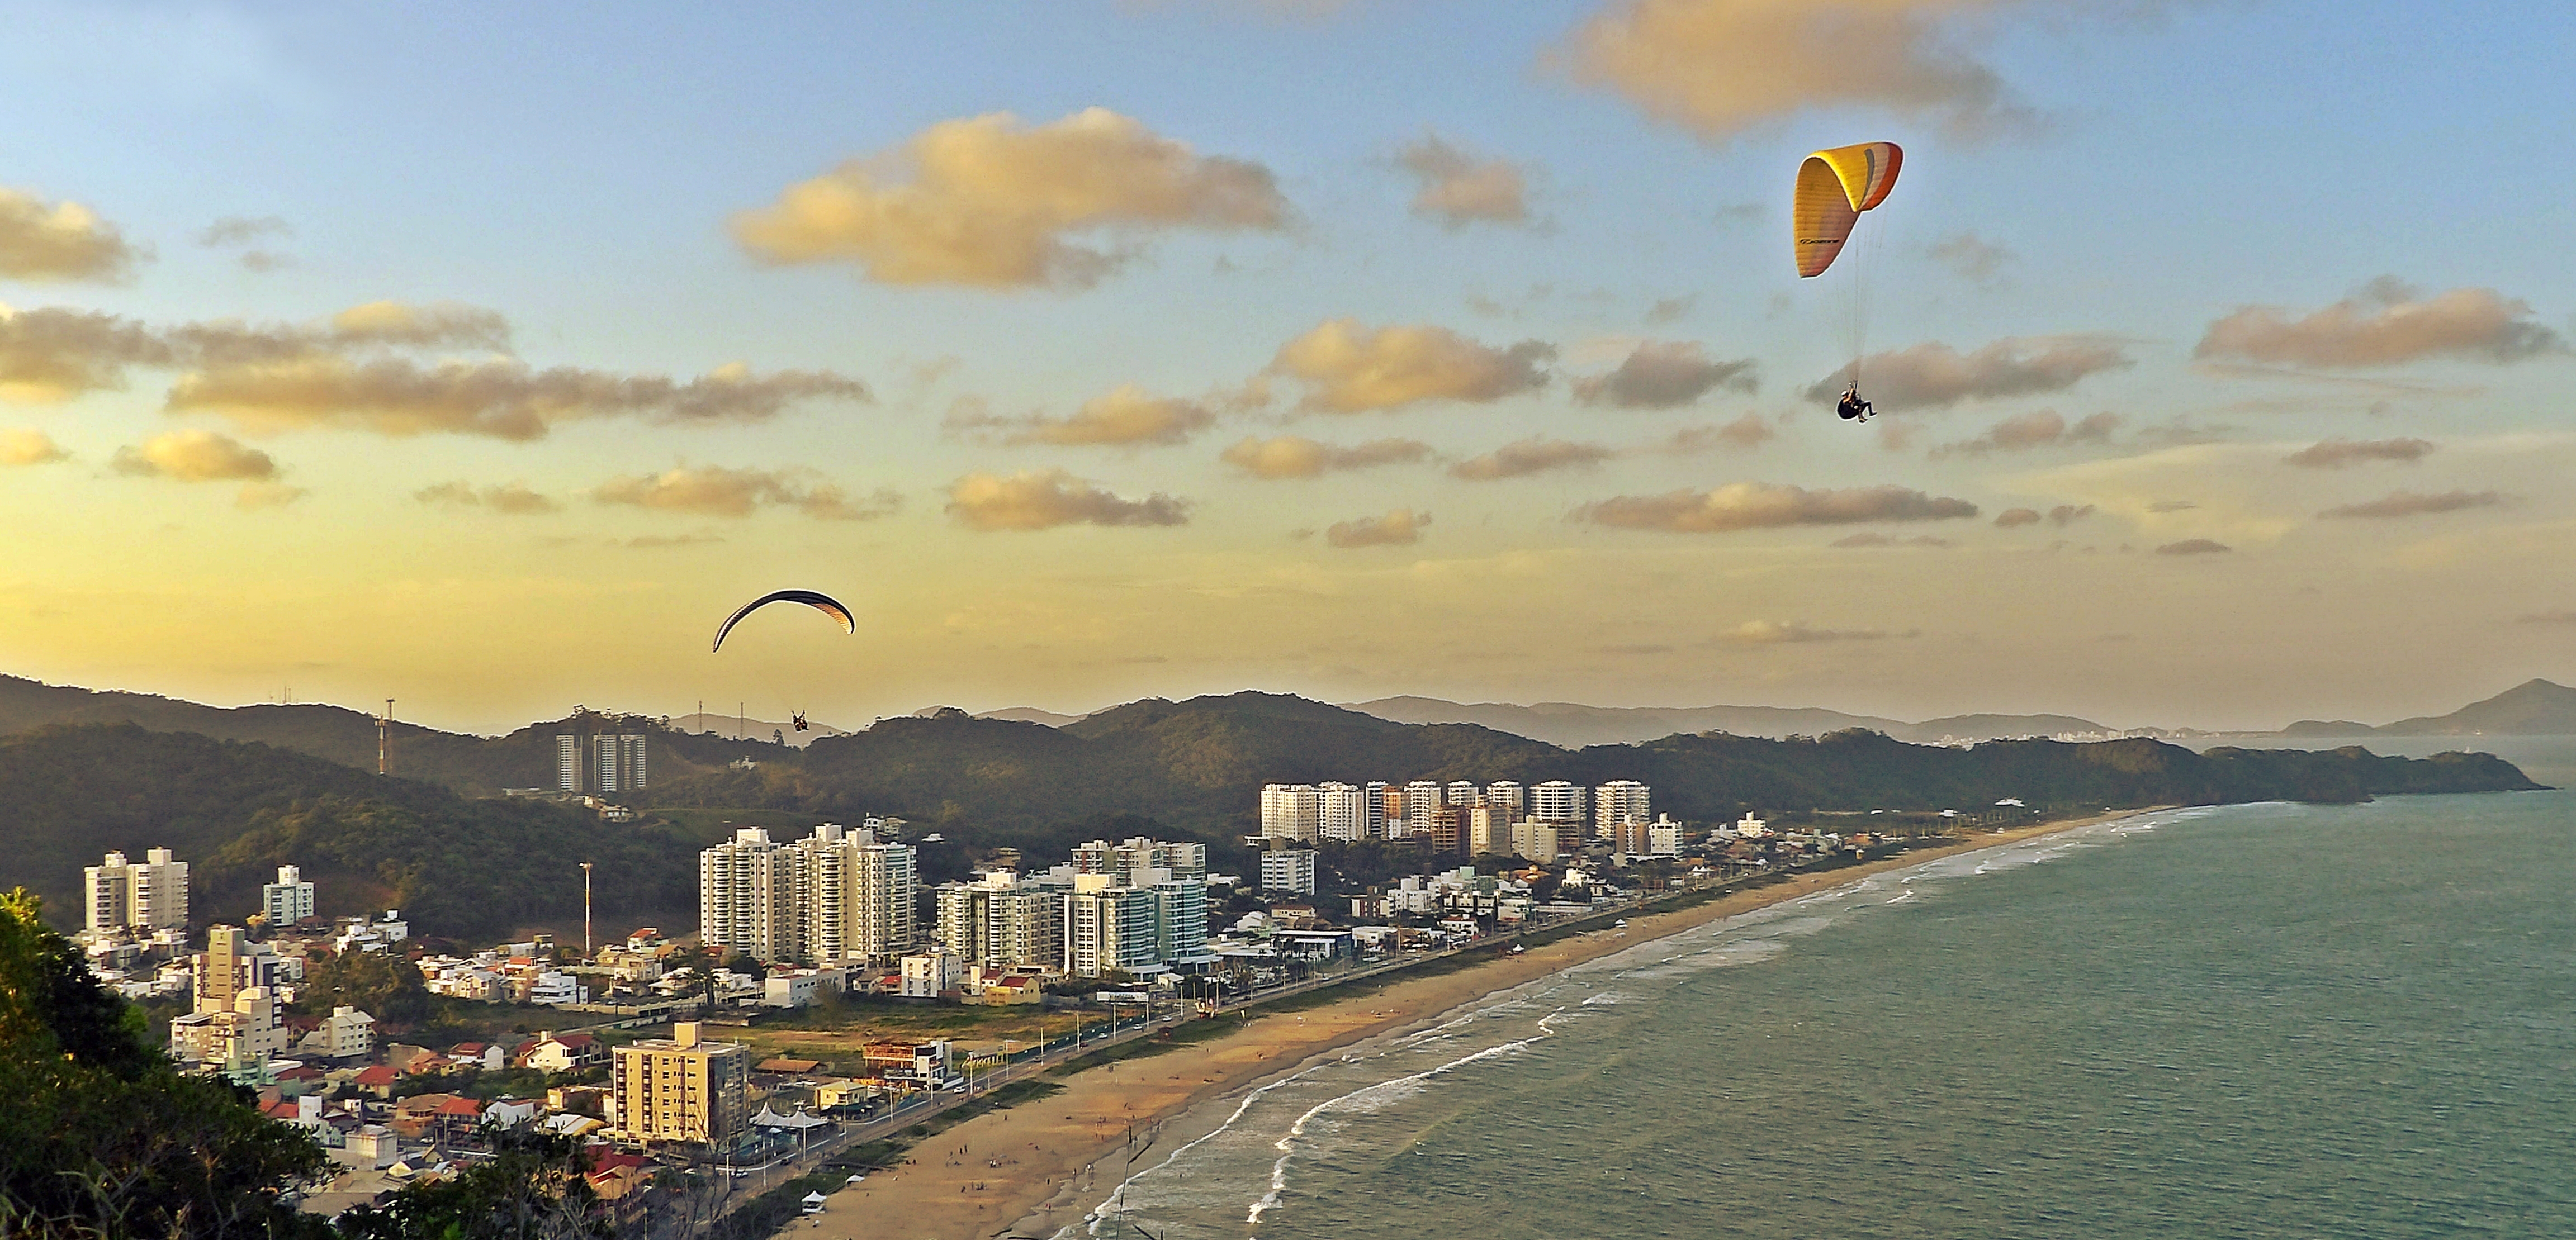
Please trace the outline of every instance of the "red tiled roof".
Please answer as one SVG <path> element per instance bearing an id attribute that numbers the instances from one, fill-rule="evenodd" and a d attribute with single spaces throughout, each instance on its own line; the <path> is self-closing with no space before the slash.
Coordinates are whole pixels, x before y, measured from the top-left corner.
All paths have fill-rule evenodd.
<path id="1" fill-rule="evenodd" d="M 353 1078 L 353 1082 L 363 1087 L 387 1087 L 396 1081 L 396 1073 L 391 1067 L 384 1065 L 375 1065 L 362 1070 Z"/>
<path id="2" fill-rule="evenodd" d="M 291 1120 L 297 1118 L 300 1113 L 298 1105 L 294 1100 L 281 1099 L 263 1106 L 263 1111 L 272 1118 Z"/>
<path id="3" fill-rule="evenodd" d="M 308 1066 L 299 1066 L 277 1074 L 276 1079 L 281 1082 L 318 1080 L 323 1079 L 324 1073 L 318 1069 Z"/>
<path id="4" fill-rule="evenodd" d="M 483 1112 L 483 1105 L 470 1097 L 456 1096 L 448 1099 L 439 1105 L 436 1112 L 439 1116 L 479 1117 Z"/>
<path id="5" fill-rule="evenodd" d="M 594 1035 L 583 1033 L 571 1033 L 558 1035 L 549 1035 L 550 1039 L 571 1049 L 580 1050 L 595 1045 L 597 1041 Z"/>

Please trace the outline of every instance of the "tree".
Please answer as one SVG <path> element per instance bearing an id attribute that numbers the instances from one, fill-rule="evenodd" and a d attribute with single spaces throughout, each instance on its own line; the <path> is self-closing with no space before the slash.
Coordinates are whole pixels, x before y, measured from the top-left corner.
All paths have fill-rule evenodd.
<path id="1" fill-rule="evenodd" d="M 316 1238 L 329 1235 L 326 1225 L 285 1205 L 285 1192 L 321 1178 L 330 1164 L 320 1148 L 306 1133 L 260 1114 L 247 1092 L 220 1080 L 182 1074 L 148 1042 L 139 1015 L 89 976 L 73 944 L 41 921 L 40 901 L 22 888 L 0 898 L 0 1097 L 9 1100 L 0 1110 L 0 1234 L 37 1240 L 100 1240 L 122 1236 Z"/>

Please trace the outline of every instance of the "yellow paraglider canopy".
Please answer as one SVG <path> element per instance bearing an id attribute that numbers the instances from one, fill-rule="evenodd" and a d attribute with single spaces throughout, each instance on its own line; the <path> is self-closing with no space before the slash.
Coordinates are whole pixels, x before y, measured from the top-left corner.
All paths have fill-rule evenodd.
<path id="1" fill-rule="evenodd" d="M 1797 268 L 1802 279 L 1824 272 L 1840 254 L 1861 213 L 1879 205 L 1893 188 L 1903 161 L 1902 149 L 1892 142 L 1872 142 L 1816 151 L 1803 161 L 1797 178 L 1793 214 L 1793 231 Z"/>

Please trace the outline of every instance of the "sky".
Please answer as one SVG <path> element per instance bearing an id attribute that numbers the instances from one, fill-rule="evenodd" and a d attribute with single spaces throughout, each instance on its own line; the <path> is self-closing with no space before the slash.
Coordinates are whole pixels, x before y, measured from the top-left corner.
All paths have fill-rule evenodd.
<path id="1" fill-rule="evenodd" d="M 1135 0 L 1025 4 L 394 6 L 0 2 L 0 520 L 0 672 L 217 702 L 334 701 L 487 733 L 571 708 L 810 716 L 845 727 L 935 704 L 1085 711 L 1136 698 L 1259 689 L 1319 697 L 1817 706 L 1911 718 L 1967 711 L 2061 711 L 2119 726 L 2247 727 L 2439 713 L 2537 675 L 2576 683 L 2575 272 L 2574 14 L 2545 6 L 1952 0 Z M 1791 261 L 1789 194 L 1808 151 L 1870 140 L 1902 144 L 1901 179 L 1830 271 L 1801 281 Z M 787 585 L 829 591 L 857 614 L 856 637 L 801 608 L 761 612 L 711 655 L 705 642 L 739 602 Z M 1833 416 L 1856 360 L 1874 421 Z"/>

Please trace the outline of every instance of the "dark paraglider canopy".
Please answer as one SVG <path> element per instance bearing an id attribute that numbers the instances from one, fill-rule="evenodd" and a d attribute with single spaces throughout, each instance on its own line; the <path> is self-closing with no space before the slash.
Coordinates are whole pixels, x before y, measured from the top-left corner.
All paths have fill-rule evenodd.
<path id="1" fill-rule="evenodd" d="M 855 633 L 855 616 L 846 606 L 822 592 L 800 589 L 787 589 L 773 592 L 757 598 L 730 615 L 719 628 L 710 651 L 720 651 L 722 643 L 735 625 L 753 612 L 773 603 L 796 603 L 811 607 L 839 621 L 849 633 Z"/>

